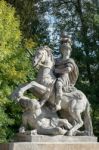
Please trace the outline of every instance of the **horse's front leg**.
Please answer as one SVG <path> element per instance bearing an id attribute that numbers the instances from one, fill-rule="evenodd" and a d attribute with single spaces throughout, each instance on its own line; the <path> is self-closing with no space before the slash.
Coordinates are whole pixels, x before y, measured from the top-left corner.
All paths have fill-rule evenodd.
<path id="1" fill-rule="evenodd" d="M 26 91 L 32 88 L 34 89 L 39 93 L 43 95 L 48 89 L 46 89 L 48 88 L 40 84 L 35 81 L 33 81 L 20 88 L 19 93 L 19 97 L 22 97 L 25 92 Z"/>

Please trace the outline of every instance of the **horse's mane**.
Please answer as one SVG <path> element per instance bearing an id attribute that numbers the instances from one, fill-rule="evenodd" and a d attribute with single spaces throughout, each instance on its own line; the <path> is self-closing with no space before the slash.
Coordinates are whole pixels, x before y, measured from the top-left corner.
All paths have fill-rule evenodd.
<path id="1" fill-rule="evenodd" d="M 52 61 L 55 62 L 54 59 L 52 52 L 52 49 L 47 46 L 45 46 L 45 50 L 47 51 L 49 56 L 50 56 Z"/>
<path id="2" fill-rule="evenodd" d="M 46 50 L 48 54 L 48 55 L 51 59 L 54 64 L 55 64 L 54 58 L 52 53 L 52 49 L 46 45 L 45 46 L 41 46 L 38 50 Z"/>

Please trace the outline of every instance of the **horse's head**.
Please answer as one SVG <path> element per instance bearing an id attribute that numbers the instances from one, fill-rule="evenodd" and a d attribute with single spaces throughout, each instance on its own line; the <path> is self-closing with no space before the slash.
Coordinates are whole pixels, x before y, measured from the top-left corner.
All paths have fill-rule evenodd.
<path id="1" fill-rule="evenodd" d="M 45 62 L 49 60 L 49 57 L 53 57 L 51 51 L 52 51 L 48 46 L 44 46 L 42 47 L 41 47 L 37 49 L 35 54 L 33 58 L 33 66 L 37 68 L 39 68 L 41 66 L 47 65 L 44 63 L 47 63 Z M 53 59 L 53 61 L 54 61 L 54 60 Z"/>

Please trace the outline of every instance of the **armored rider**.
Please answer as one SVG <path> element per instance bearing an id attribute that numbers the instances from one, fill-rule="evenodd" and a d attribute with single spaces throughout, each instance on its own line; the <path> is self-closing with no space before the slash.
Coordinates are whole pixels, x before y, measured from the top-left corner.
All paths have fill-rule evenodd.
<path id="1" fill-rule="evenodd" d="M 63 33 L 61 39 L 61 44 L 60 51 L 62 55 L 62 59 L 56 63 L 55 72 L 57 74 L 59 74 L 59 76 L 56 82 L 56 97 L 55 104 L 56 110 L 60 110 L 61 108 L 61 103 L 64 91 L 65 93 L 67 92 L 71 92 L 77 88 L 74 87 L 76 82 L 78 78 L 78 74 L 79 74 L 78 68 L 74 60 L 71 58 L 70 57 L 72 49 L 71 46 L 72 45 L 71 38 Z"/>

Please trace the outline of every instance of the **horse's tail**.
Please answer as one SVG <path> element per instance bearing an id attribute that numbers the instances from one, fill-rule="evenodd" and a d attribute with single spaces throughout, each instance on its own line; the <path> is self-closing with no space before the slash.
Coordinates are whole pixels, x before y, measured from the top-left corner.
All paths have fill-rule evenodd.
<path id="1" fill-rule="evenodd" d="M 84 122 L 85 130 L 89 136 L 93 136 L 93 129 L 92 122 L 91 118 L 90 111 L 91 110 L 90 105 L 88 101 L 87 99 L 87 101 L 86 108 L 84 112 Z"/>

